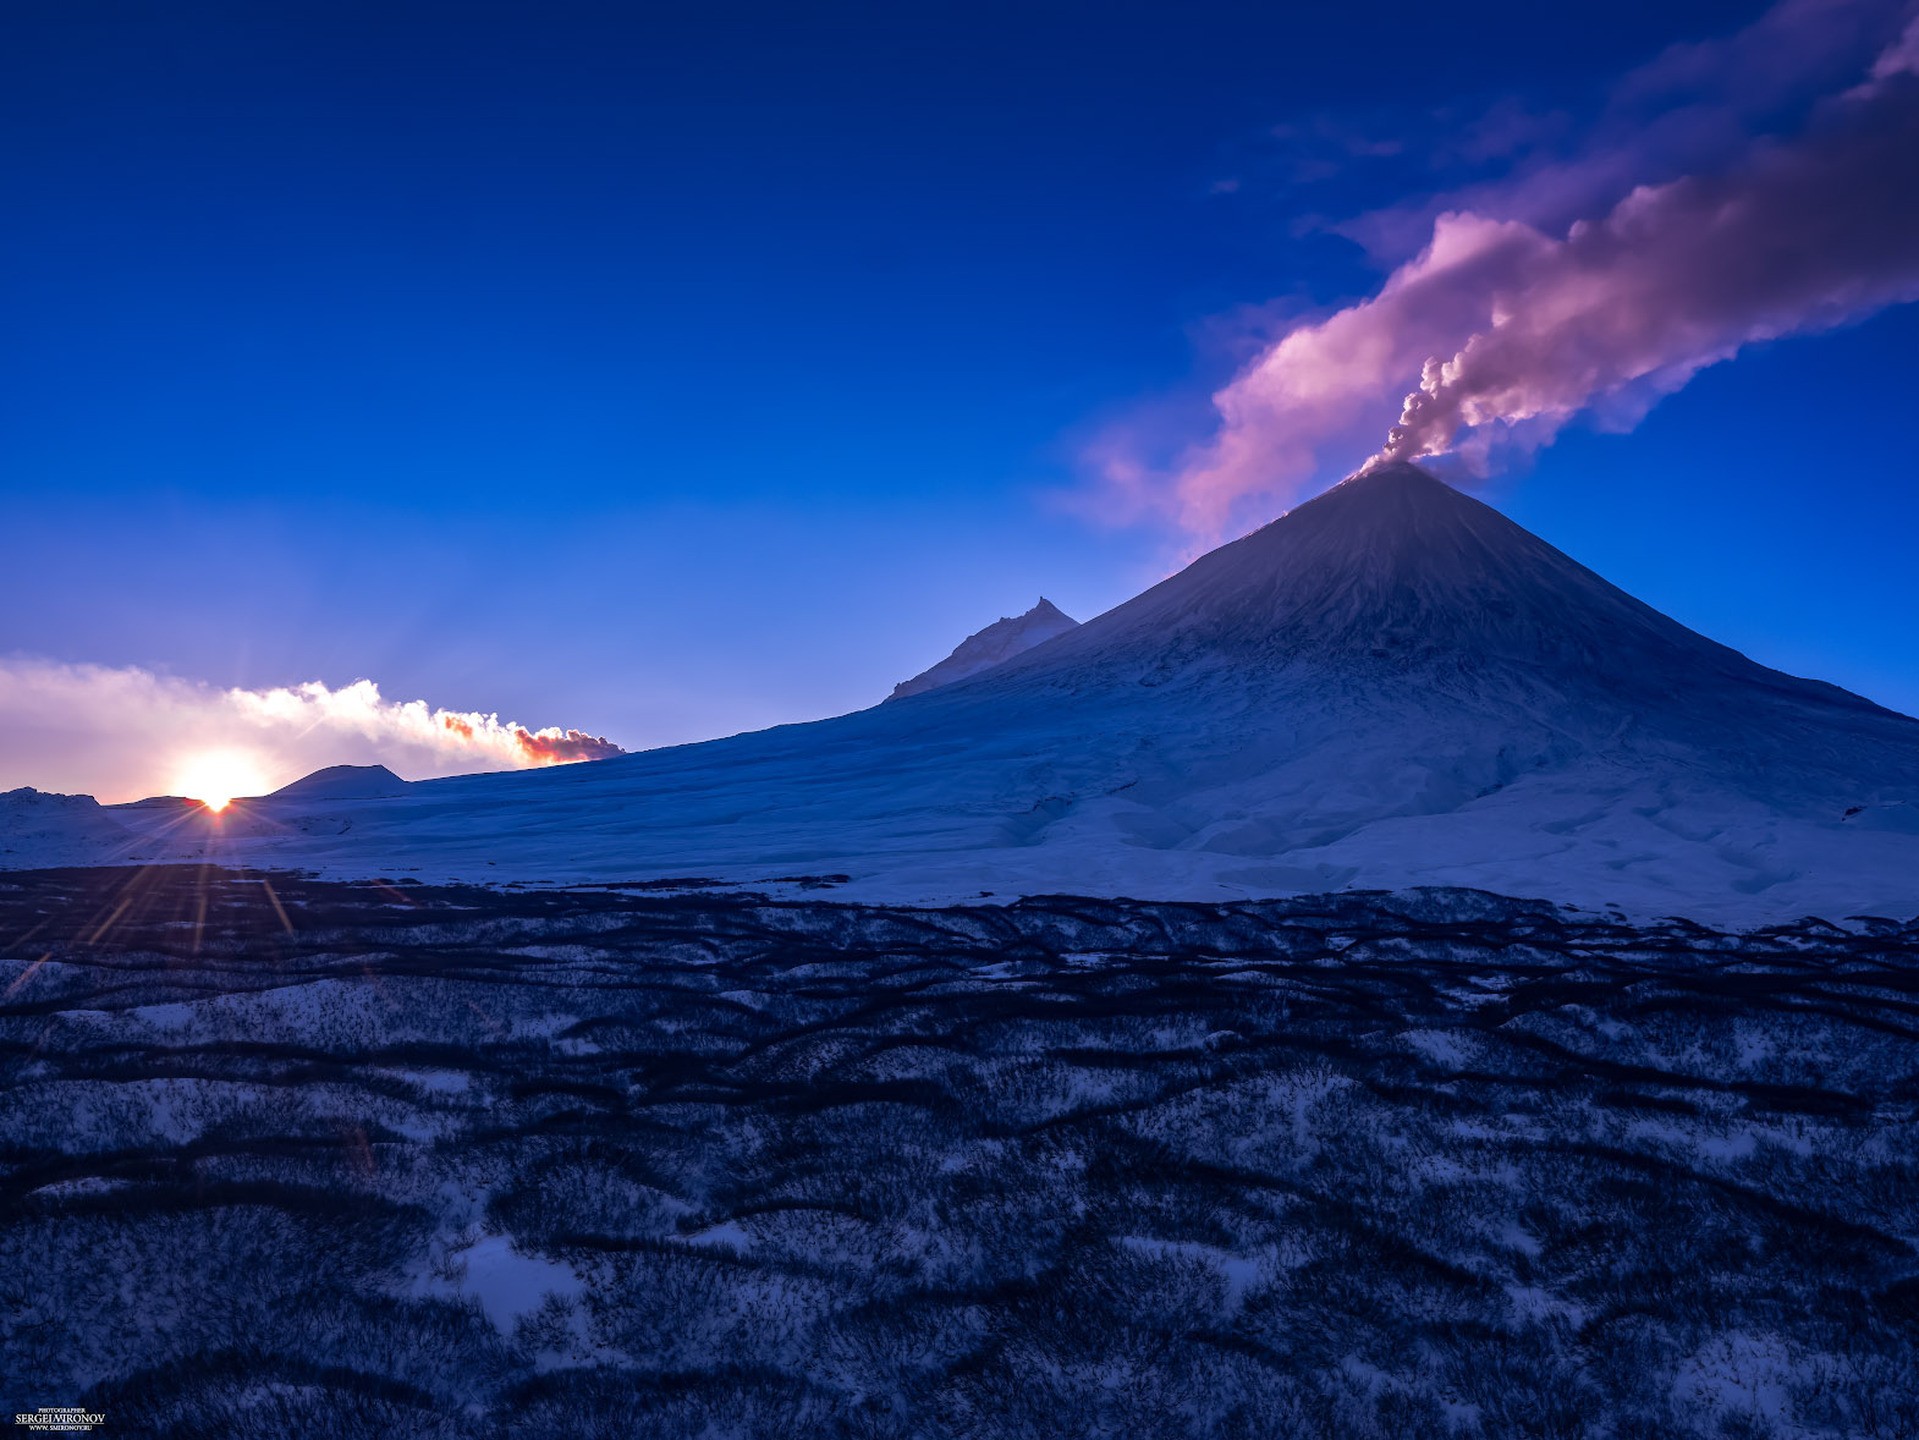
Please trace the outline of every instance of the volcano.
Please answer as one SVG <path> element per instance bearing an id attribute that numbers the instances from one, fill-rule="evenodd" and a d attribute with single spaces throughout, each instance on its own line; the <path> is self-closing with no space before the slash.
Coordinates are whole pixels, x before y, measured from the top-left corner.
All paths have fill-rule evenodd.
<path id="1" fill-rule="evenodd" d="M 1463 886 L 1587 907 L 1751 921 L 1816 913 L 1912 914 L 1919 893 L 1919 724 L 1836 687 L 1774 672 L 1648 608 L 1482 503 L 1403 463 L 1368 470 L 1112 610 L 980 672 L 852 715 L 559 769 L 422 782 L 397 795 L 329 797 L 278 805 L 278 833 L 141 839 L 142 859 L 208 854 L 348 875 L 412 870 L 432 878 L 626 879 L 693 874 L 752 884 L 788 874 L 843 874 L 861 898 L 936 902 L 1048 892 L 1158 899 L 1239 897 L 1359 888 Z"/>

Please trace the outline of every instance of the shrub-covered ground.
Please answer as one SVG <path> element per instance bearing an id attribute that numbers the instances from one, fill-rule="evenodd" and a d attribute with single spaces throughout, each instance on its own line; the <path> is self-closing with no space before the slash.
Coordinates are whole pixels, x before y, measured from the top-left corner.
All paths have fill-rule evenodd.
<path id="1" fill-rule="evenodd" d="M 1861 920 L 1727 936 L 1680 923 L 1650 929 L 1457 891 L 1207 907 L 1057 899 L 952 911 L 895 911 L 704 890 L 488 890 L 330 884 L 192 868 L 11 874 L 0 883 L 0 1387 L 7 1411 L 74 1404 L 107 1413 L 106 1433 L 169 1436 L 963 1437 L 1919 1436 L 1919 927 Z"/>

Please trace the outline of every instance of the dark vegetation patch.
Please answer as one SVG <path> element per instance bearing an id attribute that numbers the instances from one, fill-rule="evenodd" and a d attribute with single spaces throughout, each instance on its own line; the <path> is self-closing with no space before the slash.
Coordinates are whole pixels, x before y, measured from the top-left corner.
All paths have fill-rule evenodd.
<path id="1" fill-rule="evenodd" d="M 1919 1436 L 1919 927 L 1884 920 L 1804 923 L 1735 936 L 1682 922 L 1644 928 L 1464 891 L 1335 896 L 1266 904 L 1166 905 L 1049 896 L 994 908 L 912 911 L 671 887 L 442 887 L 163 867 L 8 874 L 0 891 L 0 1381 L 11 1410 L 78 1404 L 107 1411 L 114 1433 L 168 1436 L 970 1437 Z"/>

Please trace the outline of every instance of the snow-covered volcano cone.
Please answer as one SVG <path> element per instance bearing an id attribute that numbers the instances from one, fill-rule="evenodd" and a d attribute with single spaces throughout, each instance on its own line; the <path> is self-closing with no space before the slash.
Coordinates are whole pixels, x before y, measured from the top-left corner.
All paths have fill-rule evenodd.
<path id="1" fill-rule="evenodd" d="M 1408 464 L 1394 462 L 1357 475 L 1250 535 L 1210 552 L 1176 575 L 1023 660 L 1016 660 L 986 680 L 1084 667 L 1139 667 L 1162 677 L 1182 661 L 1218 657 L 1258 671 L 1297 666 L 1376 672 L 1382 663 L 1433 684 L 1442 676 L 1497 675 L 1521 688 L 1678 695 L 1704 687 L 1755 686 L 1769 699 L 1787 693 L 1802 701 L 1890 719 L 1889 713 L 1835 687 L 1783 676 L 1697 634 L 1628 595 L 1494 510 Z"/>

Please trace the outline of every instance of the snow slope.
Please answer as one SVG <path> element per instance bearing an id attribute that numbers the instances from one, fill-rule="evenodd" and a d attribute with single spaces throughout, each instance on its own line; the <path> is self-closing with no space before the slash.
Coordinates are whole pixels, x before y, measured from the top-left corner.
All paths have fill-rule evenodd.
<path id="1" fill-rule="evenodd" d="M 1017 617 L 1005 617 L 968 637 L 942 661 L 895 687 L 888 699 L 897 700 L 972 677 L 1065 632 L 1077 627 L 1077 623 L 1042 596 L 1033 608 Z"/>
<path id="2" fill-rule="evenodd" d="M 132 833 L 92 797 L 56 794 L 22 788 L 0 793 L 0 869 L 96 863 L 101 857 L 112 855 L 132 842 Z"/>
<path id="3" fill-rule="evenodd" d="M 1588 906 L 1743 923 L 1811 913 L 1919 913 L 1919 724 L 1834 687 L 1773 672 L 1664 618 L 1487 507 L 1406 465 L 1362 474 L 1107 613 L 974 676 L 844 717 L 559 769 L 422 782 L 391 798 L 253 802 L 236 820 L 142 836 L 139 858 L 211 856 L 350 874 L 416 872 L 423 878 L 619 879 L 700 875 L 749 882 L 798 873 L 846 873 L 851 896 L 921 902 L 1054 891 L 1169 899 L 1455 884 Z"/>

